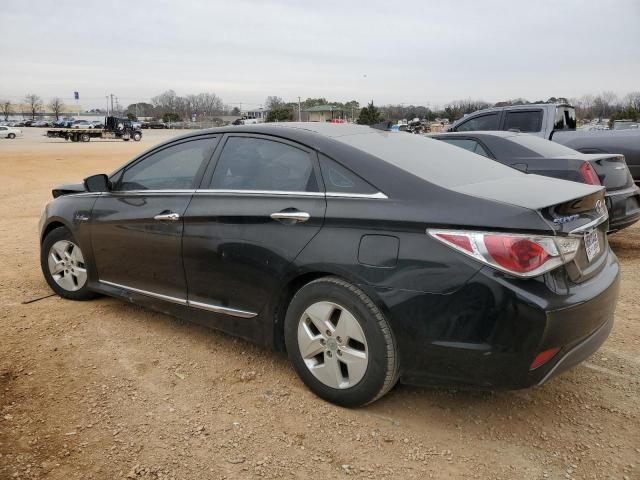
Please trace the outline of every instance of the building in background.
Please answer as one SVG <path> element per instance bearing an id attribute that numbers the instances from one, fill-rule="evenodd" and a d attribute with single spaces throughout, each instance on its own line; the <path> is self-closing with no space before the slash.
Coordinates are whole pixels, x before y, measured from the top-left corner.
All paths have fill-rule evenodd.
<path id="1" fill-rule="evenodd" d="M 318 106 L 308 108 L 304 111 L 307 115 L 307 121 L 312 122 L 329 122 L 336 119 L 344 119 L 344 112 L 340 109 L 335 106 L 331 105 L 320 105 Z"/>

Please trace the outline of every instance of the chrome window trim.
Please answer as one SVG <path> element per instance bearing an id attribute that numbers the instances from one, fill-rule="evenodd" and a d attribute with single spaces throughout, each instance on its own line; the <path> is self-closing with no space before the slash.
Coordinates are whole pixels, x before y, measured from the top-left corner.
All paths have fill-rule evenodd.
<path id="1" fill-rule="evenodd" d="M 173 189 L 161 190 L 152 189 L 148 190 L 135 190 L 115 191 L 103 192 L 109 194 L 116 196 L 121 196 L 130 195 L 134 196 L 157 195 L 191 195 L 197 190 L 193 189 Z"/>
<path id="2" fill-rule="evenodd" d="M 128 286 L 104 280 L 99 280 L 100 283 L 116 288 L 127 290 L 136 293 L 181 305 L 224 314 L 240 318 L 252 318 L 258 315 L 257 313 L 218 305 L 192 301 L 157 293 Z"/>
<path id="3" fill-rule="evenodd" d="M 372 194 L 360 194 L 356 193 L 336 192 L 326 192 L 326 197 L 333 198 L 351 198 L 374 199 L 388 199 L 388 196 L 381 192 L 377 192 Z"/>
<path id="4" fill-rule="evenodd" d="M 322 192 L 314 192 L 292 191 L 262 190 L 252 190 L 230 189 L 199 189 L 194 192 L 197 194 L 218 194 L 223 195 L 227 194 L 234 195 L 249 195 L 256 196 L 254 195 L 271 196 L 296 196 L 319 197 L 323 197 L 326 195 Z"/>
<path id="5" fill-rule="evenodd" d="M 80 192 L 63 196 L 97 196 L 101 195 L 124 196 L 168 195 L 191 195 L 195 194 L 214 195 L 239 195 L 262 196 L 294 196 L 320 198 L 342 198 L 365 199 L 388 199 L 388 196 L 381 192 L 377 192 L 372 194 L 364 194 L 340 192 L 309 192 L 287 191 L 253 190 L 217 189 L 172 189 L 167 190 L 140 190 L 120 191 L 98 192 Z"/>

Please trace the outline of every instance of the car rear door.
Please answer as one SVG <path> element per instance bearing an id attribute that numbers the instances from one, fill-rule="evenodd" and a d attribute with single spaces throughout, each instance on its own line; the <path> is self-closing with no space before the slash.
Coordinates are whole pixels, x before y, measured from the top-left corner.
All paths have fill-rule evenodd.
<path id="1" fill-rule="evenodd" d="M 183 245 L 184 264 L 189 294 L 188 298 L 190 306 L 220 314 L 221 321 L 215 326 L 246 337 L 259 337 L 259 332 L 252 331 L 247 320 L 257 315 L 278 287 L 291 263 L 305 246 L 318 232 L 323 224 L 326 205 L 315 152 L 301 145 L 271 136 L 248 134 L 227 134 L 223 140 L 224 144 L 217 151 L 211 166 L 186 212 Z"/>
<path id="2" fill-rule="evenodd" d="M 159 148 L 130 164 L 112 178 L 113 186 L 112 191 L 99 195 L 92 211 L 91 226 L 92 245 L 99 281 L 112 287 L 128 289 L 178 303 L 186 303 L 186 286 L 182 258 L 183 216 L 215 148 L 217 136 L 204 136 L 179 140 Z"/>

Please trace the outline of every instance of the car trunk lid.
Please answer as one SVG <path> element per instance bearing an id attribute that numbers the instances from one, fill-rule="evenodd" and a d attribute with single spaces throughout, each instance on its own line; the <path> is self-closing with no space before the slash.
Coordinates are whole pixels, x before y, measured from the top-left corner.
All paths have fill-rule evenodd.
<path id="1" fill-rule="evenodd" d="M 600 186 L 595 186 L 535 175 L 507 178 L 458 186 L 452 189 L 460 192 L 534 210 L 543 218 L 553 233 L 558 236 L 572 236 L 581 238 L 581 244 L 576 256 L 566 267 L 570 280 L 575 283 L 584 281 L 596 274 L 603 266 L 603 261 L 607 248 L 608 215 L 604 197 L 605 189 Z"/>
<path id="2" fill-rule="evenodd" d="M 589 162 L 596 172 L 601 184 L 609 191 L 619 190 L 632 187 L 634 182 L 623 155 L 609 154 L 584 154 L 585 159 Z"/>

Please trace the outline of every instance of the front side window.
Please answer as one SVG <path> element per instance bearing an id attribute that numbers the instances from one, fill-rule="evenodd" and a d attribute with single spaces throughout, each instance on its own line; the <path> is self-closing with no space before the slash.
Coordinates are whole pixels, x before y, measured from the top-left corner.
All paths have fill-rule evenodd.
<path id="1" fill-rule="evenodd" d="M 499 117 L 498 113 L 491 113 L 493 114 L 482 115 L 471 119 L 463 123 L 456 128 L 456 131 L 464 131 L 497 130 L 499 126 Z"/>
<path id="2" fill-rule="evenodd" d="M 541 130 L 542 122 L 542 110 L 536 111 L 519 111 L 507 112 L 506 115 L 504 130 L 509 130 L 513 129 L 522 132 L 538 132 Z"/>
<path id="3" fill-rule="evenodd" d="M 204 162 L 210 158 L 214 141 L 212 137 L 182 143 L 168 147 L 147 157 L 141 161 L 126 169 L 118 183 L 117 190 L 123 191 L 142 190 L 160 190 L 191 189 L 195 188 L 196 175 Z"/>
<path id="4" fill-rule="evenodd" d="M 318 186 L 313 167 L 311 156 L 305 151 L 284 143 L 260 138 L 242 137 L 230 137 L 226 143 L 215 170 L 211 184 L 211 189 L 236 190 L 247 190 L 297 192 L 318 192 Z"/>

